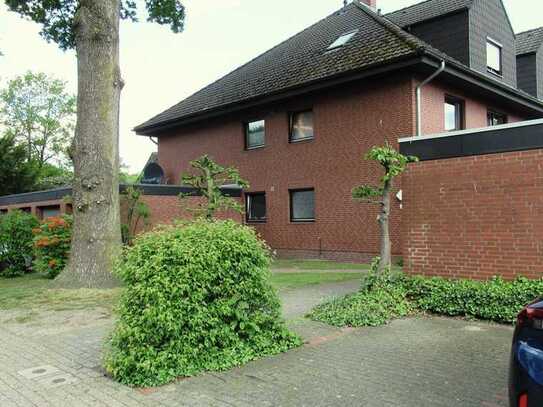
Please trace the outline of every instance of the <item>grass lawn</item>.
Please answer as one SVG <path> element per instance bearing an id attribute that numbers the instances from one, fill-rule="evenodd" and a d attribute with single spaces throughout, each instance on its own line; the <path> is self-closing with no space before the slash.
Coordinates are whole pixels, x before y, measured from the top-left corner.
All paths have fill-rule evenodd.
<path id="1" fill-rule="evenodd" d="M 102 290 L 84 289 L 72 290 L 52 289 L 52 281 L 37 274 L 30 274 L 22 277 L 12 278 L 0 278 L 0 309 L 27 308 L 43 308 L 57 311 L 75 309 L 84 309 L 96 307 L 104 307 L 111 310 L 116 302 L 120 289 L 114 289 Z"/>
<path id="2" fill-rule="evenodd" d="M 364 273 L 355 273 L 351 272 L 347 273 L 335 272 L 282 272 L 272 274 L 272 283 L 277 289 L 294 288 L 298 288 L 311 285 L 315 285 L 325 283 L 341 282 L 344 281 L 360 280 Z"/>
<path id="3" fill-rule="evenodd" d="M 25 276 L 10 279 L 0 278 L 0 309 L 12 309 L 16 308 L 29 309 L 36 308 L 56 311 L 76 309 L 86 309 L 100 307 L 112 311 L 120 293 L 120 289 L 95 290 L 91 289 L 65 290 L 52 288 L 52 281 L 35 274 L 30 274 Z M 318 272 L 296 272 L 294 268 L 292 272 L 273 273 L 271 281 L 277 289 L 298 288 L 310 285 L 361 279 L 362 273 L 354 273 L 328 272 L 324 271 Z"/>
<path id="4" fill-rule="evenodd" d="M 325 260 L 309 260 L 287 259 L 277 259 L 273 261 L 272 267 L 273 269 L 314 270 L 369 270 L 369 264 L 349 263 L 342 263 Z"/>

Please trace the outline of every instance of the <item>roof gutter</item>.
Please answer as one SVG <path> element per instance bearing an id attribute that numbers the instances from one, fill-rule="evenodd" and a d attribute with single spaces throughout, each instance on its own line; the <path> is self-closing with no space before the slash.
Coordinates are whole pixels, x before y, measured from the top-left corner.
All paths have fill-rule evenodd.
<path id="1" fill-rule="evenodd" d="M 422 82 L 416 87 L 416 136 L 419 137 L 422 135 L 422 117 L 421 100 L 422 88 L 429 83 L 445 70 L 446 64 L 444 60 L 441 60 L 440 67 L 431 75 Z"/>

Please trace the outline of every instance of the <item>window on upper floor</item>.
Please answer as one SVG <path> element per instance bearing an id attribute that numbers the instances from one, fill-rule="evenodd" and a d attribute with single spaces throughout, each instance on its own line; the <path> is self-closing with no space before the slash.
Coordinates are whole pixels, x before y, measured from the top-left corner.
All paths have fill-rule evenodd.
<path id="1" fill-rule="evenodd" d="M 311 109 L 306 111 L 296 112 L 290 114 L 290 121 L 289 142 L 295 142 L 313 139 L 314 138 L 313 117 L 313 113 Z"/>
<path id="2" fill-rule="evenodd" d="M 487 70 L 492 73 L 498 75 L 502 76 L 502 45 L 495 41 L 487 37 L 487 47 L 486 45 L 487 53 Z"/>
<path id="3" fill-rule="evenodd" d="M 313 188 L 308 188 L 306 189 L 289 190 L 290 198 L 290 218 L 291 222 L 313 222 L 315 219 L 315 197 Z"/>
<path id="4" fill-rule="evenodd" d="M 507 115 L 494 111 L 489 110 L 487 113 L 487 118 L 488 126 L 493 126 L 505 124 L 507 123 Z"/>
<path id="5" fill-rule="evenodd" d="M 265 122 L 266 121 L 262 120 L 255 121 L 249 122 L 245 124 L 245 148 L 249 150 L 265 146 Z"/>
<path id="6" fill-rule="evenodd" d="M 266 212 L 266 196 L 264 192 L 260 192 L 256 193 L 246 193 L 246 220 L 248 223 L 253 222 L 265 222 L 267 217 Z"/>
<path id="7" fill-rule="evenodd" d="M 464 127 L 464 101 L 458 98 L 450 96 L 446 96 L 444 106 L 445 126 L 445 130 L 448 131 L 462 130 Z"/>

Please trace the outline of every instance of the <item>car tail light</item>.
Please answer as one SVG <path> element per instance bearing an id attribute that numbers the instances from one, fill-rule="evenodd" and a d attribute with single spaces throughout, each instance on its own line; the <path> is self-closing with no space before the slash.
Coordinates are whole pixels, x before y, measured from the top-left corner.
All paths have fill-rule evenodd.
<path id="1" fill-rule="evenodd" d="M 528 395 L 526 394 L 522 394 L 519 398 L 518 407 L 528 407 Z"/>
<path id="2" fill-rule="evenodd" d="M 517 317 L 517 326 L 522 327 L 531 327 L 537 329 L 543 329 L 543 309 L 539 308 L 534 308 L 529 305 L 520 312 Z"/>

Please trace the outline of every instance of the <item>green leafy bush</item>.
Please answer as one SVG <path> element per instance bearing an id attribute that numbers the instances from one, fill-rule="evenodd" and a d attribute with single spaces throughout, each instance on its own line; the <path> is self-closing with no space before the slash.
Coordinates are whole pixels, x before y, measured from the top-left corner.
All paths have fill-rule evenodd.
<path id="1" fill-rule="evenodd" d="M 499 277 L 486 281 L 462 280 L 449 280 L 441 278 L 428 278 L 419 276 L 405 279 L 404 284 L 409 300 L 420 310 L 448 316 L 464 316 L 505 323 L 511 323 L 515 321 L 517 315 L 525 305 L 537 298 L 543 296 L 543 279 L 537 280 L 531 280 L 524 278 L 519 278 L 513 281 L 505 281 Z"/>
<path id="2" fill-rule="evenodd" d="M 70 250 L 72 226 L 72 218 L 69 214 L 61 217 L 51 217 L 44 220 L 39 227 L 34 229 L 34 251 L 35 257 L 33 265 L 34 270 L 45 274 L 52 279 L 56 277 L 64 268 L 68 260 Z"/>
<path id="3" fill-rule="evenodd" d="M 19 210 L 13 210 L 6 214 L 0 216 L 0 275 L 6 277 L 12 277 L 19 276 L 29 271 L 32 259 L 33 245 L 33 228 L 37 227 L 39 223 L 35 216 Z"/>
<path id="4" fill-rule="evenodd" d="M 116 272 L 126 285 L 120 301 L 118 322 L 112 336 L 105 363 L 107 371 L 117 380 L 127 385 L 148 386 L 164 384 L 182 376 L 192 376 L 204 371 L 228 369 L 262 356 L 279 353 L 300 344 L 300 339 L 288 331 L 280 317 L 280 302 L 269 282 L 269 250 L 252 229 L 230 221 L 205 221 L 201 220 L 141 235 L 135 239 L 133 246 L 126 249 L 124 260 L 117 266 Z"/>
<path id="5" fill-rule="evenodd" d="M 402 283 L 403 274 L 391 272 L 389 268 L 384 272 L 378 272 L 380 259 L 376 258 L 372 263 L 369 273 L 363 278 L 361 288 L 357 293 L 323 303 L 314 308 L 308 316 L 314 320 L 327 323 L 334 326 L 351 326 L 355 327 L 366 326 L 378 326 L 386 323 L 393 319 L 408 315 L 412 310 L 411 304 L 406 300 L 406 293 Z"/>
<path id="6" fill-rule="evenodd" d="M 361 289 L 358 293 L 333 300 L 315 307 L 309 315 L 312 319 L 336 326 L 372 326 L 381 325 L 394 318 L 405 316 L 411 311 L 416 310 L 449 316 L 459 316 L 487 320 L 502 323 L 514 323 L 517 315 L 524 306 L 535 299 L 543 296 L 543 279 L 535 280 L 520 278 L 513 281 L 505 281 L 499 277 L 486 281 L 464 280 L 450 280 L 436 277 L 430 278 L 421 276 L 411 277 L 398 273 L 385 272 L 380 274 L 375 272 L 378 259 L 372 264 L 372 271 L 363 280 Z"/>

